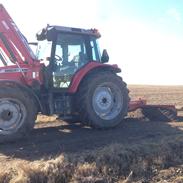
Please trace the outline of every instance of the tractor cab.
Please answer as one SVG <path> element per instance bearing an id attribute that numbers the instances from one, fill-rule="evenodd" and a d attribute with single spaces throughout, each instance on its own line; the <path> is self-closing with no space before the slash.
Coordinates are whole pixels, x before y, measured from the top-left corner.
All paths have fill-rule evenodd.
<path id="1" fill-rule="evenodd" d="M 42 61 L 47 67 L 51 74 L 53 78 L 52 83 L 54 88 L 69 88 L 70 84 L 72 78 L 79 69 L 83 67 L 90 62 L 94 62 L 103 63 L 108 61 L 105 56 L 101 57 L 100 51 L 98 45 L 98 38 L 100 38 L 100 33 L 95 29 L 85 30 L 85 29 L 65 27 L 61 26 L 48 26 L 37 34 L 38 46 L 36 54 L 38 59 Z M 106 51 L 104 54 L 106 55 Z"/>

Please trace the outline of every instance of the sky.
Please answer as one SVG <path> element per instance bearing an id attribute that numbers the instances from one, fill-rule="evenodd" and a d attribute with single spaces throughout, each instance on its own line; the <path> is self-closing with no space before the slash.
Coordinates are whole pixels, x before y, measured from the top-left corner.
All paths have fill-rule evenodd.
<path id="1" fill-rule="evenodd" d="M 58 25 L 85 28 L 98 28 L 102 35 L 99 42 L 102 50 L 106 48 L 110 56 L 110 64 L 118 64 L 122 71 L 121 75 L 125 81 L 129 84 L 170 85 L 183 85 L 183 0 L 91 0 L 50 0 L 33 0 L 29 1 L 21 0 L 0 0 L 22 32 L 27 38 L 30 41 L 34 41 L 36 32 L 37 32 L 48 24 L 53 25 Z"/>

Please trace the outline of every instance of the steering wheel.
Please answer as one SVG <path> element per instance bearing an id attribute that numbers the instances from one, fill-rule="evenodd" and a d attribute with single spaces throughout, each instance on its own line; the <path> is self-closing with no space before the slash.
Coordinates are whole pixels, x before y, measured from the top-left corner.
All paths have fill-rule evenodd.
<path id="1" fill-rule="evenodd" d="M 62 61 L 62 57 L 58 56 L 60 55 L 55 55 L 55 60 L 58 61 Z"/>

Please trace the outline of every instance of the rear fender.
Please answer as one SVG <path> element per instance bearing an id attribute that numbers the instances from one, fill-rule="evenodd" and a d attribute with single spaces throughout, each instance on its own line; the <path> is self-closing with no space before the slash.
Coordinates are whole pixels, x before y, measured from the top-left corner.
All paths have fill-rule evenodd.
<path id="1" fill-rule="evenodd" d="M 31 97 L 32 97 L 35 102 L 36 106 L 38 106 L 38 110 L 43 111 L 43 108 L 38 96 L 36 94 L 32 89 L 28 87 L 17 81 L 11 80 L 0 80 L 0 88 L 3 86 L 14 87 L 16 87 L 22 90 L 27 92 L 30 96 Z"/>
<path id="2" fill-rule="evenodd" d="M 121 69 L 116 65 L 112 65 L 104 64 L 96 62 L 91 62 L 89 63 L 83 67 L 77 72 L 76 73 L 72 79 L 71 84 L 69 88 L 68 92 L 74 94 L 72 93 L 76 93 L 81 82 L 90 74 L 94 72 L 98 72 L 103 71 L 101 72 L 108 71 L 112 72 L 117 73 L 121 72 Z"/>

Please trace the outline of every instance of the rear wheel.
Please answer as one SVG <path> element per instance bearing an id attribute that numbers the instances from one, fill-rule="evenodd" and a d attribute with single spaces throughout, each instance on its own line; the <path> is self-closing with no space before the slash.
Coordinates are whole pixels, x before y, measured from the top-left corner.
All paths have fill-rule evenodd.
<path id="1" fill-rule="evenodd" d="M 35 121 L 37 112 L 36 108 L 34 104 L 34 101 L 27 92 L 21 90 L 21 89 L 17 88 L 13 88 L 6 86 L 2 86 L 0 89 L 0 142 L 13 141 L 27 134 L 34 126 Z"/>
<path id="2" fill-rule="evenodd" d="M 129 99 L 128 94 L 128 90 L 125 83 L 124 83 L 120 77 L 115 74 L 107 72 L 108 73 L 104 72 L 102 73 L 98 73 L 90 75 L 85 80 L 80 86 L 78 102 L 78 108 L 80 105 L 80 115 L 83 123 L 90 125 L 97 128 L 108 128 L 117 126 L 123 119 L 126 115 L 128 110 L 128 105 Z"/>

